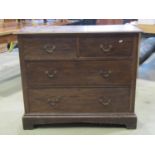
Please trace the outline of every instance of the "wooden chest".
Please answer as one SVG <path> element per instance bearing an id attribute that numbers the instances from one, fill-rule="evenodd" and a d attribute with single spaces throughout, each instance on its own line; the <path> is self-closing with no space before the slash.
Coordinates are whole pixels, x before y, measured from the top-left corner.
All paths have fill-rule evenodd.
<path id="1" fill-rule="evenodd" d="M 135 98 L 136 79 L 138 51 L 139 33 L 140 31 L 135 27 L 128 25 L 117 25 L 113 26 L 64 26 L 25 28 L 18 33 L 22 79 L 25 110 L 23 118 L 23 125 L 24 129 L 32 129 L 35 125 L 44 124 L 67 123 L 86 123 L 109 124 L 117 124 L 124 125 L 128 128 L 136 128 L 137 120 L 134 110 Z"/>

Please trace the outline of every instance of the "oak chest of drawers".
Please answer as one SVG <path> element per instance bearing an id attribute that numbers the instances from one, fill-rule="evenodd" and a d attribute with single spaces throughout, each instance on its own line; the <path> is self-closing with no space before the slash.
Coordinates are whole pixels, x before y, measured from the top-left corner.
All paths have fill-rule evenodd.
<path id="1" fill-rule="evenodd" d="M 39 27 L 33 28 L 29 27 L 22 30 L 18 33 L 19 48 L 22 78 L 25 113 L 23 117 L 23 125 L 24 129 L 31 129 L 36 125 L 63 123 L 86 123 L 109 124 L 117 124 L 124 125 L 128 128 L 136 128 L 137 119 L 134 112 L 135 96 L 138 49 L 139 33 L 140 31 L 136 28 L 129 25 L 117 25 L 113 26 L 67 26 Z"/>

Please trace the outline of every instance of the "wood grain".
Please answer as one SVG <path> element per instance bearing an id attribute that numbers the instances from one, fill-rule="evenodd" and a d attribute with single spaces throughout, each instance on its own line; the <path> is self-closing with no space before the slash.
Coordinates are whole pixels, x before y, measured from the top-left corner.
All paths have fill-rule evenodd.
<path id="1" fill-rule="evenodd" d="M 59 123 L 82 123 L 115 124 L 125 125 L 126 127 L 131 129 L 136 128 L 137 118 L 134 112 L 135 102 L 136 79 L 138 54 L 139 30 L 130 25 L 122 26 L 79 26 L 75 27 L 71 26 L 67 27 L 50 27 L 26 28 L 18 34 L 22 78 L 25 112 L 23 119 L 23 129 L 33 129 L 34 125 L 39 125 Z M 54 49 L 53 45 L 56 46 Z"/>
<path id="2" fill-rule="evenodd" d="M 67 59 L 76 57 L 76 38 L 73 36 L 66 36 L 62 35 L 58 36 L 46 36 L 48 35 L 40 36 L 36 36 L 35 35 L 31 36 L 22 38 L 23 46 L 24 58 L 28 60 L 31 59 L 37 60 L 58 59 L 65 58 Z"/>
<path id="3" fill-rule="evenodd" d="M 134 41 L 132 38 L 136 36 L 136 34 L 106 34 L 102 35 L 81 35 L 80 39 L 79 40 L 79 48 L 80 56 L 83 57 L 131 57 L 133 52 L 133 45 Z"/>
<path id="4" fill-rule="evenodd" d="M 105 112 L 109 113 L 114 112 L 127 112 L 130 110 L 129 101 L 130 92 L 128 88 L 55 88 L 51 89 L 34 89 L 29 91 L 30 112 L 35 113 L 39 112 L 40 113 L 44 112 L 45 113 L 101 113 Z"/>
<path id="5" fill-rule="evenodd" d="M 89 85 L 94 86 L 106 86 L 110 85 L 114 86 L 125 85 L 130 85 L 131 81 L 131 65 L 130 61 L 126 61 L 122 60 L 123 61 L 61 61 L 43 62 L 45 61 L 30 62 L 26 64 L 27 75 L 29 86 L 30 87 L 41 87 L 62 86 L 85 86 Z M 54 75 L 51 78 L 50 75 Z"/>

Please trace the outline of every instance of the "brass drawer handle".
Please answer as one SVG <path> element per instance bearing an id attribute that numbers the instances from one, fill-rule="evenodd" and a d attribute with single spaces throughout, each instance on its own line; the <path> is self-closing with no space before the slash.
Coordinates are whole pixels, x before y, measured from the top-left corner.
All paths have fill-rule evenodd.
<path id="1" fill-rule="evenodd" d="M 109 78 L 112 73 L 112 71 L 110 70 L 105 71 L 101 70 L 100 73 L 100 75 L 104 78 Z"/>
<path id="2" fill-rule="evenodd" d="M 54 45 L 50 46 L 52 45 L 45 45 L 43 48 L 47 53 L 52 54 L 56 48 L 56 46 Z"/>
<path id="3" fill-rule="evenodd" d="M 50 99 L 52 98 L 47 99 L 47 103 L 51 106 L 53 107 L 54 106 L 58 103 L 59 103 L 62 97 L 60 96 L 54 98 Z"/>
<path id="4" fill-rule="evenodd" d="M 117 43 L 121 44 L 125 41 L 122 39 L 121 39 L 117 41 L 119 42 Z"/>
<path id="5" fill-rule="evenodd" d="M 99 101 L 99 103 L 105 106 L 107 106 L 111 103 L 111 99 L 100 98 L 98 101 Z"/>
<path id="6" fill-rule="evenodd" d="M 104 52 L 110 52 L 113 46 L 112 45 L 108 45 L 108 47 L 104 47 L 104 45 L 102 44 L 100 44 L 100 49 Z"/>
<path id="7" fill-rule="evenodd" d="M 45 73 L 48 77 L 49 78 L 54 78 L 57 73 L 57 71 L 56 70 L 52 71 L 47 71 L 49 70 L 45 71 Z"/>

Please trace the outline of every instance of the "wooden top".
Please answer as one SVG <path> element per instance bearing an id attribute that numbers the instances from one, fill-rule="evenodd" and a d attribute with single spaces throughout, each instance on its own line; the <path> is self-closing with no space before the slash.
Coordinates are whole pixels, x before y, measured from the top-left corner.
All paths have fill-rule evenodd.
<path id="1" fill-rule="evenodd" d="M 132 33 L 137 33 L 142 32 L 138 28 L 129 24 L 125 25 L 108 25 L 100 26 L 102 25 L 88 26 L 40 26 L 26 27 L 15 33 L 18 34 L 51 34 L 68 33 Z"/>
<path id="2" fill-rule="evenodd" d="M 13 27 L 8 27 L 10 28 L 0 28 L 0 36 L 3 36 L 17 33 L 19 30 L 19 28 L 15 27 L 11 28 Z"/>
<path id="3" fill-rule="evenodd" d="M 137 27 L 141 29 L 143 32 L 144 33 L 146 33 L 155 34 L 155 25 L 143 24 L 138 24 Z"/>

